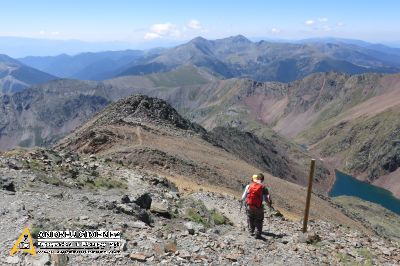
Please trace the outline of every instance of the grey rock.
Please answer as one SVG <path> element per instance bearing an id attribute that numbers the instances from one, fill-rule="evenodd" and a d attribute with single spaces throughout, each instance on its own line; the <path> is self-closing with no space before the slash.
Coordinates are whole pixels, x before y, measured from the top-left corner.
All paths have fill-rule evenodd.
<path id="1" fill-rule="evenodd" d="M 51 259 L 49 254 L 38 254 L 35 256 L 25 256 L 25 263 L 29 265 L 36 266 L 51 265 Z"/>
<path id="2" fill-rule="evenodd" d="M 164 217 L 170 219 L 172 218 L 172 216 L 169 210 L 169 208 L 167 204 L 159 202 L 153 202 L 150 209 L 151 212 L 156 214 L 156 215 Z"/>
<path id="3" fill-rule="evenodd" d="M 2 261 L 8 264 L 20 264 L 20 258 L 16 255 L 12 256 L 8 256 Z"/>
<path id="4" fill-rule="evenodd" d="M 121 212 L 126 214 L 134 216 L 139 220 L 145 223 L 145 224 L 149 224 L 153 223 L 153 220 L 150 214 L 147 210 L 143 209 L 142 209 L 137 205 L 134 203 L 131 203 L 127 204 L 116 204 L 116 209 L 115 209 L 117 212 Z"/>
<path id="5" fill-rule="evenodd" d="M 170 252 L 175 253 L 177 250 L 177 242 L 176 238 L 171 238 L 173 239 L 169 239 L 164 242 L 164 251 L 166 252 Z"/>
<path id="6" fill-rule="evenodd" d="M 193 247 L 192 250 L 193 252 L 197 252 L 200 251 L 201 247 L 198 245 L 197 245 Z"/>
<path id="7" fill-rule="evenodd" d="M 184 225 L 188 231 L 191 235 L 195 234 L 197 232 L 205 232 L 205 229 L 203 225 L 201 224 L 196 223 L 192 222 L 186 222 Z"/>
<path id="8" fill-rule="evenodd" d="M 148 256 L 146 254 L 142 253 L 131 253 L 129 256 L 130 259 L 132 260 L 136 260 L 141 262 L 145 262 Z"/>
<path id="9" fill-rule="evenodd" d="M 128 227 L 142 229 L 147 227 L 145 223 L 141 221 L 136 221 L 134 222 L 128 223 Z"/>
<path id="10" fill-rule="evenodd" d="M 13 182 L 9 177 L 3 176 L 0 179 L 0 185 L 1 189 L 8 191 L 15 192 L 16 192 L 15 186 Z"/>
<path id="11" fill-rule="evenodd" d="M 128 195 L 124 195 L 121 199 L 121 203 L 130 203 L 131 201 Z"/>

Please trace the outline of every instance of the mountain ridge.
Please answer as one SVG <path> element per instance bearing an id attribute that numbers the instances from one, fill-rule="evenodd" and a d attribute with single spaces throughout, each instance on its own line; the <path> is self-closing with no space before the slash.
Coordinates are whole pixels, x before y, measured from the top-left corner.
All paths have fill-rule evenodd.
<path id="1" fill-rule="evenodd" d="M 260 41 L 253 42 L 241 35 L 213 40 L 208 40 L 202 37 L 195 38 L 183 44 L 170 48 L 143 51 L 137 50 L 133 56 L 128 54 L 121 57 L 124 51 L 92 53 L 84 53 L 74 56 L 68 56 L 68 60 L 57 61 L 57 57 L 26 57 L 19 60 L 37 68 L 62 77 L 101 80 L 119 76 L 132 75 L 139 75 L 170 71 L 181 65 L 190 64 L 207 69 L 215 75 L 223 78 L 244 77 L 259 81 L 275 81 L 288 82 L 303 78 L 311 73 L 323 71 L 337 71 L 352 74 L 357 74 L 373 72 L 392 73 L 400 71 L 400 55 L 396 49 L 384 46 L 376 46 L 363 43 L 329 40 L 325 41 L 281 42 Z M 90 64 L 81 59 L 90 54 L 91 56 Z"/>
<path id="2" fill-rule="evenodd" d="M 57 77 L 25 65 L 14 59 L 6 55 L 0 54 L 0 94 L 12 93 L 23 90 L 32 85 L 49 81 L 57 78 Z"/>

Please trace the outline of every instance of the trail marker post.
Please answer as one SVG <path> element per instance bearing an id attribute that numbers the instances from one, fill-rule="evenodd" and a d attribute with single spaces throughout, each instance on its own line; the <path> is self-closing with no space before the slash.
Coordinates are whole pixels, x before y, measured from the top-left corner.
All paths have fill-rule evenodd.
<path id="1" fill-rule="evenodd" d="M 311 161 L 309 179 L 308 188 L 307 192 L 306 205 L 304 216 L 303 225 L 303 233 L 307 232 L 307 226 L 309 214 L 310 204 L 312 188 L 313 178 L 315 170 L 315 159 L 312 159 Z"/>

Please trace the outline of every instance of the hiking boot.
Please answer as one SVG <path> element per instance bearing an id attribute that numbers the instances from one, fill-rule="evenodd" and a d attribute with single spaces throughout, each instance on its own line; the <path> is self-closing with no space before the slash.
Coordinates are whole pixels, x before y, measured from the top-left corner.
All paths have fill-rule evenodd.
<path id="1" fill-rule="evenodd" d="M 253 236 L 256 234 L 253 232 L 251 232 L 250 235 Z"/>
<path id="2" fill-rule="evenodd" d="M 261 237 L 262 239 L 261 234 L 256 234 L 255 237 L 255 239 L 261 239 Z"/>

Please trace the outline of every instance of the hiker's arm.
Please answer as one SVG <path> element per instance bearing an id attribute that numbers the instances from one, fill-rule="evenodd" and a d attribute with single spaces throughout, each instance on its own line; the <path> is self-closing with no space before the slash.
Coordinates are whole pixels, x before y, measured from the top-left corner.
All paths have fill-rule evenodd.
<path id="1" fill-rule="evenodd" d="M 271 197 L 269 193 L 268 189 L 265 189 L 264 191 L 263 198 L 264 202 L 266 202 L 271 209 L 272 206 L 272 202 Z"/>

